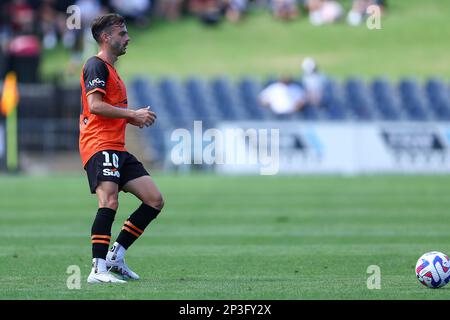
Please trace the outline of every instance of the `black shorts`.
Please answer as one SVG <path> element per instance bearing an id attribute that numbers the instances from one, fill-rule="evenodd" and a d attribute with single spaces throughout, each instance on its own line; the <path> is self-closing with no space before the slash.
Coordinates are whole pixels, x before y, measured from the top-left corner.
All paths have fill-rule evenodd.
<path id="1" fill-rule="evenodd" d="M 125 151 L 105 150 L 96 153 L 89 159 L 84 168 L 86 170 L 91 193 L 96 193 L 96 189 L 100 181 L 111 181 L 119 185 L 119 191 L 128 182 L 139 177 L 149 175 L 149 174 L 140 162 L 131 154 Z"/>

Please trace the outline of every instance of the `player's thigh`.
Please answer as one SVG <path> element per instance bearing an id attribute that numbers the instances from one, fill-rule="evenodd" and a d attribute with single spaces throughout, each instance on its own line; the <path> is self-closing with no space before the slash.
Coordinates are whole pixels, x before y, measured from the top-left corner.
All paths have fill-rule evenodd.
<path id="1" fill-rule="evenodd" d="M 98 185 L 96 189 L 96 193 L 98 200 L 99 208 L 110 208 L 117 211 L 118 205 L 118 199 L 119 187 L 117 183 L 110 181 L 99 181 Z"/>
<path id="2" fill-rule="evenodd" d="M 161 210 L 164 205 L 164 201 L 161 193 L 151 177 L 149 175 L 145 175 L 134 179 L 129 181 L 123 186 L 123 190 L 131 193 L 141 200 L 144 203 L 148 205 L 157 209 Z"/>
<path id="3" fill-rule="evenodd" d="M 113 182 L 120 186 L 120 175 L 119 170 L 121 162 L 120 157 L 116 153 L 120 153 L 116 151 L 110 150 L 106 150 L 98 152 L 91 157 L 85 166 L 85 170 L 87 174 L 90 189 L 91 193 L 95 194 L 100 182 L 105 181 Z M 105 190 L 108 191 L 107 187 Z"/>

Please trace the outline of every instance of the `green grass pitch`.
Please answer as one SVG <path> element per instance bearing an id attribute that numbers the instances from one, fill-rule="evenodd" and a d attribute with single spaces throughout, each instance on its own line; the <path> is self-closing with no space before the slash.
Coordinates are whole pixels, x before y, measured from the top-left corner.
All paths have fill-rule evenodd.
<path id="1" fill-rule="evenodd" d="M 87 285 L 86 279 L 90 269 L 90 227 L 96 211 L 96 198 L 89 194 L 85 176 L 19 177 L 1 176 L 2 188 L 0 194 L 0 299 L 450 299 L 450 286 L 434 290 L 423 287 L 415 278 L 414 267 L 419 255 L 432 250 L 450 252 L 450 240 L 448 210 L 450 206 L 450 176 L 276 177 L 225 177 L 209 175 L 179 176 L 155 174 L 154 178 L 165 196 L 166 206 L 160 217 L 149 226 L 145 233 L 128 252 L 127 263 L 141 275 L 142 280 L 121 285 Z M 113 237 L 117 235 L 121 224 L 138 204 L 132 195 L 121 194 L 120 205 L 113 230 Z M 79 265 L 82 277 L 81 290 L 69 290 L 65 284 L 69 276 L 66 272 L 69 265 Z M 368 290 L 368 265 L 379 265 L 381 272 L 381 289 Z"/>

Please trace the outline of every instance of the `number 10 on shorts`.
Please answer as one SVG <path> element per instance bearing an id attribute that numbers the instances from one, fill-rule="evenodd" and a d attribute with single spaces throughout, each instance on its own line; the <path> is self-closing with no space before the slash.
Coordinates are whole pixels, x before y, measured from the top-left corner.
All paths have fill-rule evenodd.
<path id="1" fill-rule="evenodd" d="M 120 167 L 119 166 L 119 158 L 116 153 L 112 153 L 112 164 L 111 162 L 110 155 L 108 152 L 104 151 L 102 152 L 103 156 L 104 154 L 105 160 L 103 164 L 104 167 L 109 167 L 113 166 L 116 168 Z"/>

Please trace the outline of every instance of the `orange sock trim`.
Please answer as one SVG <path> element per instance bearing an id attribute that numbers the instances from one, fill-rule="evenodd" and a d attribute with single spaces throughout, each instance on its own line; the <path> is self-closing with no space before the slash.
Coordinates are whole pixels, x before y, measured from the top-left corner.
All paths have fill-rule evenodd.
<path id="1" fill-rule="evenodd" d="M 123 225 L 122 230 L 125 230 L 132 234 L 136 237 L 138 237 L 141 235 L 137 233 L 131 229 L 126 226 L 124 226 Z"/>

